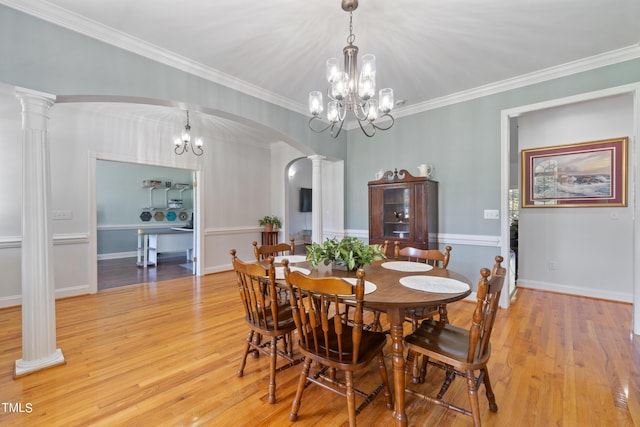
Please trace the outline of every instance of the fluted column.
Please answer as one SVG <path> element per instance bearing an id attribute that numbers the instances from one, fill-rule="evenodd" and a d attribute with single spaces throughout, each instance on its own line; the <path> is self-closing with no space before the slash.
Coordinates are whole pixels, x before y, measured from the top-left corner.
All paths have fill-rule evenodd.
<path id="1" fill-rule="evenodd" d="M 21 245 L 22 281 L 22 359 L 16 360 L 14 377 L 22 376 L 52 366 L 64 363 L 62 352 L 56 346 L 55 292 L 53 260 L 53 242 L 51 226 L 51 180 L 49 154 L 49 139 L 47 125 L 49 108 L 55 101 L 55 97 L 48 94 L 22 89 L 16 89 L 16 96 L 21 103 L 23 136 L 22 153 L 23 162 L 22 177 L 22 241 Z"/>
<path id="2" fill-rule="evenodd" d="M 322 214 L 323 210 L 322 199 L 322 173 L 324 156 L 317 155 L 313 155 L 308 157 L 312 162 L 312 212 L 312 241 L 315 243 L 322 243 L 323 239 L 323 225 Z"/>

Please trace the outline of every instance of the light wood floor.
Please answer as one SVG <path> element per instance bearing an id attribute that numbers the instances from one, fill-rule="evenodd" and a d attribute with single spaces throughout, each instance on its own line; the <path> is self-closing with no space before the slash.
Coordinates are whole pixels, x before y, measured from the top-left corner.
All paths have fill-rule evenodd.
<path id="1" fill-rule="evenodd" d="M 19 308 L 0 309 L 0 422 L 1 426 L 223 426 L 319 426 L 346 425 L 346 400 L 314 385 L 306 390 L 297 423 L 289 423 L 288 416 L 301 364 L 278 374 L 277 404 L 267 404 L 268 361 L 264 357 L 249 360 L 243 378 L 235 376 L 246 332 L 231 272 L 197 278 L 191 277 L 106 290 L 96 294 L 57 301 L 57 343 L 68 363 L 14 380 L 12 374 L 15 360 L 21 358 L 21 316 Z M 516 303 L 507 311 L 501 310 L 496 324 L 490 370 L 499 408 L 497 413 L 489 412 L 482 388 L 480 398 L 483 426 L 640 426 L 640 344 L 630 336 L 631 305 L 520 289 Z M 407 411 L 411 425 L 471 426 L 470 418 L 422 402 L 407 395 Z M 358 424 L 365 426 L 390 426 L 391 413 L 378 398 L 358 415 Z M 450 321 L 455 324 L 467 324 L 473 305 L 465 301 L 450 305 Z M 458 403 L 467 404 L 463 381 L 457 378 L 449 392 Z M 21 408 L 33 408 L 30 413 L 10 413 L 4 403 L 21 404 Z M 360 378 L 360 384 L 378 376 L 373 365 L 370 374 Z"/>

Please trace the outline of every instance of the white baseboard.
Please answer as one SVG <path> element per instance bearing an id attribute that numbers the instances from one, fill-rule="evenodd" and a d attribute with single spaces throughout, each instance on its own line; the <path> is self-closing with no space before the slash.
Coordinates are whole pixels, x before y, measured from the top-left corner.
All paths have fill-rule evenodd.
<path id="1" fill-rule="evenodd" d="M 12 295 L 10 296 L 0 297 L 0 308 L 6 308 L 11 307 L 20 306 L 22 301 L 21 295 Z"/>
<path id="2" fill-rule="evenodd" d="M 210 274 L 228 271 L 234 270 L 232 264 L 223 264 L 221 265 L 212 266 L 206 267 L 204 269 L 204 274 Z"/>
<path id="3" fill-rule="evenodd" d="M 595 298 L 629 303 L 633 303 L 633 295 L 630 293 L 617 292 L 604 289 L 597 289 L 573 286 L 564 284 L 552 283 L 530 280 L 518 278 L 517 283 L 517 287 L 521 287 L 526 288 L 544 291 L 548 291 L 579 296 Z"/>
<path id="4" fill-rule="evenodd" d="M 83 295 L 90 294 L 88 283 L 87 285 L 82 285 L 60 288 L 55 290 L 55 299 L 71 297 Z M 10 295 L 12 296 L 0 297 L 0 308 L 6 308 L 10 307 L 21 306 L 22 302 L 21 295 Z"/>
<path id="5" fill-rule="evenodd" d="M 137 251 L 131 251 L 127 252 L 111 253 L 102 254 L 98 254 L 97 256 L 97 260 L 99 261 L 104 260 L 119 259 L 126 258 L 137 257 Z"/>

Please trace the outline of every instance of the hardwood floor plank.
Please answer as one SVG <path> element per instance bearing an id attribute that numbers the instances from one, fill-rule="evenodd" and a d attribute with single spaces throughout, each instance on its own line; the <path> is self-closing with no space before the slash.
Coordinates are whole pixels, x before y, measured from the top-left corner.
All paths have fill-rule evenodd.
<path id="1" fill-rule="evenodd" d="M 305 391 L 297 423 L 287 420 L 301 365 L 277 373 L 277 403 L 267 403 L 269 361 L 264 357 L 248 359 L 244 377 L 236 377 L 246 331 L 232 272 L 225 272 L 198 278 L 192 276 L 110 289 L 95 294 L 60 300 L 56 302 L 58 343 L 68 363 L 14 380 L 12 376 L 15 361 L 21 357 L 21 308 L 0 309 L 0 402 L 31 404 L 32 413 L 17 413 L 0 408 L 0 425 L 52 426 L 215 425 L 248 426 L 338 426 L 347 424 L 345 399 L 313 385 Z M 488 367 L 500 411 L 490 413 L 482 387 L 479 392 L 482 423 L 486 426 L 612 425 L 640 426 L 640 346 L 638 337 L 630 336 L 631 306 L 627 304 L 521 289 L 509 311 L 500 310 L 492 338 L 493 353 Z M 407 395 L 407 413 L 412 425 L 470 426 L 471 419 Z M 392 413 L 377 398 L 358 415 L 359 425 L 390 426 Z M 468 327 L 474 305 L 460 301 L 449 306 L 450 323 Z M 457 378 L 446 395 L 453 402 L 467 407 L 466 385 Z M 365 388 L 376 379 L 375 366 L 356 381 Z M 441 377 L 428 376 L 424 387 L 433 390 L 439 388 Z M 391 368 L 390 345 L 386 346 L 387 368 Z"/>

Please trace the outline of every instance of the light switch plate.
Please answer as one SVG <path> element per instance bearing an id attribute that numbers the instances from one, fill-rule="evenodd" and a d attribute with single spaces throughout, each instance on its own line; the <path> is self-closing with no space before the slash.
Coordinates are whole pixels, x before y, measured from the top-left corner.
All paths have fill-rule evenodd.
<path id="1" fill-rule="evenodd" d="M 52 215 L 52 219 L 55 220 L 71 220 L 72 218 L 72 211 L 70 210 L 53 210 Z"/>
<path id="2" fill-rule="evenodd" d="M 484 219 L 499 219 L 499 210 L 493 210 L 485 209 L 484 212 Z"/>

